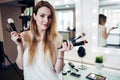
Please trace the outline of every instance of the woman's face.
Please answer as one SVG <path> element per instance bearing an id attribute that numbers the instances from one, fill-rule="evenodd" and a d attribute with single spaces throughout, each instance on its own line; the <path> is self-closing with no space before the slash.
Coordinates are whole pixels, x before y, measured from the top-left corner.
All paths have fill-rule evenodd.
<path id="1" fill-rule="evenodd" d="M 39 31 L 43 31 L 47 30 L 50 26 L 52 22 L 52 18 L 51 11 L 49 8 L 45 7 L 41 7 L 40 9 L 39 7 L 37 14 L 35 15 L 34 13 L 34 18 L 36 21 L 37 26 Z"/>

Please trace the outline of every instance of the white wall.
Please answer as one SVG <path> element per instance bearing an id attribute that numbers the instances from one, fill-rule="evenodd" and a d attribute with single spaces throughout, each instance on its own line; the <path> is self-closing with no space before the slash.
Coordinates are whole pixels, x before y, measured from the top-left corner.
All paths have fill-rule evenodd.
<path id="1" fill-rule="evenodd" d="M 7 20 L 8 18 L 12 18 L 14 21 L 17 29 L 19 32 L 22 28 L 22 24 L 20 19 L 19 18 L 19 17 L 21 13 L 21 8 L 16 6 L 7 5 L 3 4 L 0 4 L 0 40 L 1 38 L 4 44 L 4 51 L 10 60 L 14 63 L 17 55 L 17 51 L 15 43 L 10 39 L 10 33 L 9 33 L 4 29 L 7 28 L 7 23 L 8 25 Z M 6 64 L 8 64 L 8 62 L 6 59 Z"/>

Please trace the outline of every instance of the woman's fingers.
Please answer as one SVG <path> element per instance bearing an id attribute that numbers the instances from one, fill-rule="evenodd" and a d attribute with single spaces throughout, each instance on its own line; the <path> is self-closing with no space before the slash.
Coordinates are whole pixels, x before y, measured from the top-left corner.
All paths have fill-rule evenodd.
<path id="1" fill-rule="evenodd" d="M 74 47 L 72 42 L 70 40 L 70 49 L 74 49 L 72 48 Z"/>
<path id="2" fill-rule="evenodd" d="M 19 34 L 15 31 L 12 31 L 10 34 L 12 35 L 17 34 Z"/>
<path id="3" fill-rule="evenodd" d="M 73 42 L 66 40 L 68 41 L 63 43 L 63 48 L 65 51 L 69 51 L 70 50 L 74 47 L 72 43 Z"/>
<path id="4" fill-rule="evenodd" d="M 21 44 L 21 42 L 17 40 L 20 40 L 21 38 L 21 36 L 19 35 L 20 34 L 14 31 L 12 31 L 11 34 L 11 38 L 18 46 L 20 42 Z"/>
<path id="5" fill-rule="evenodd" d="M 63 42 L 62 47 L 60 50 L 59 48 L 60 52 L 71 51 L 69 50 L 73 49 L 73 47 L 74 47 L 72 42 L 70 41 L 65 41 L 67 42 Z"/>
<path id="6" fill-rule="evenodd" d="M 67 46 L 67 50 L 71 50 L 72 48 L 71 42 L 68 40 L 67 41 L 68 45 Z"/>

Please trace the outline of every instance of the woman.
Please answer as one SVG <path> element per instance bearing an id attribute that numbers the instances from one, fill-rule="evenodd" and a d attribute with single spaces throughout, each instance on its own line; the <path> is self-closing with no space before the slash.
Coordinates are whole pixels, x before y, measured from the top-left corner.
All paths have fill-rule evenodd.
<path id="1" fill-rule="evenodd" d="M 58 74 L 62 71 L 64 64 L 64 52 L 67 51 L 71 50 L 73 48 L 73 44 L 72 43 L 68 41 L 63 43 L 61 35 L 58 34 L 56 30 L 56 20 L 55 11 L 52 5 L 46 1 L 39 1 L 34 8 L 32 18 L 31 16 L 30 26 L 30 30 L 25 32 L 23 32 L 19 34 L 13 31 L 12 33 L 11 31 L 11 39 L 16 43 L 17 47 L 18 54 L 17 57 L 16 62 L 19 68 L 24 70 L 24 80 L 58 80 Z M 20 42 L 16 40 L 21 39 L 21 42 Z M 60 45 L 64 46 L 60 49 L 57 49 L 61 47 L 62 46 Z"/>
<path id="2" fill-rule="evenodd" d="M 101 14 L 99 14 L 99 20 L 98 33 L 98 46 L 102 47 L 106 47 L 107 45 L 106 39 L 107 39 L 109 35 L 111 30 L 116 29 L 114 27 L 110 28 L 108 32 L 107 31 L 106 27 L 105 26 L 107 17 L 105 15 Z"/>

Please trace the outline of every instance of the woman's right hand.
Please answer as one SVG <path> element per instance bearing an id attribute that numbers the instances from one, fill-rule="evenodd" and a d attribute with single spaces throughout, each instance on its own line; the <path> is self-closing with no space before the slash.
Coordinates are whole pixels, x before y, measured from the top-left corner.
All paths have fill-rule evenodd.
<path id="1" fill-rule="evenodd" d="M 22 42 L 20 34 L 15 31 L 12 31 L 11 33 L 11 37 L 12 41 L 14 41 L 17 46 L 21 45 Z"/>

